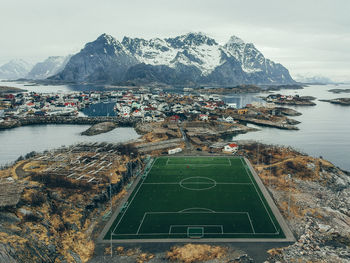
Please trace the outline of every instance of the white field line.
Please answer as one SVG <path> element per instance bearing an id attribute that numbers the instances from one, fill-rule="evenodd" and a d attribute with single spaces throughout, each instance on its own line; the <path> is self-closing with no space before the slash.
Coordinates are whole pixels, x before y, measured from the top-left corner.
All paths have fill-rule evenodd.
<path id="1" fill-rule="evenodd" d="M 189 163 L 172 163 L 165 165 L 168 166 L 187 166 L 198 167 L 202 167 L 219 166 L 224 166 L 229 167 L 233 165 L 228 164 L 220 163 L 222 164 L 208 163 L 207 164 L 203 163 L 202 164 L 196 163 L 198 164 L 192 163 L 193 164 Z M 159 167 L 158 165 L 157 167 Z"/>
<path id="2" fill-rule="evenodd" d="M 220 227 L 221 231 L 221 233 L 222 235 L 223 233 L 223 226 L 221 225 L 170 225 L 169 231 L 169 235 L 174 234 L 187 234 L 185 233 L 170 233 L 172 232 L 172 228 L 177 227 Z M 220 234 L 220 233 L 204 233 L 207 234 Z"/>
<path id="3" fill-rule="evenodd" d="M 192 209 L 200 209 L 208 211 L 206 212 L 211 212 L 215 213 L 215 211 L 211 209 L 198 207 L 191 207 L 193 208 L 188 208 L 178 211 L 178 213 L 180 213 L 191 210 Z"/>
<path id="4" fill-rule="evenodd" d="M 223 233 L 218 235 L 251 235 L 255 236 L 264 235 L 277 235 L 280 233 L 255 233 L 255 234 L 251 232 L 240 232 L 232 233 L 226 232 L 228 233 Z M 133 234 L 116 234 L 112 233 L 112 236 L 149 236 L 165 235 L 169 235 L 169 233 L 151 233 Z M 209 233 L 205 235 L 217 235 L 217 233 Z M 182 234 L 177 234 L 173 233 L 170 235 L 184 235 Z"/>
<path id="5" fill-rule="evenodd" d="M 165 183 L 159 182 L 161 183 L 143 183 L 143 185 L 168 185 L 166 184 L 173 185 L 179 185 L 181 184 L 179 183 L 172 182 L 174 183 L 172 183 L 168 182 L 170 183 L 164 182 Z M 216 183 L 216 185 L 250 185 L 253 183 Z M 182 184 L 212 184 L 214 183 L 206 182 L 184 182 L 184 183 L 180 183 Z"/>
<path id="6" fill-rule="evenodd" d="M 153 161 L 152 165 L 148 171 L 145 177 L 146 178 L 141 178 L 141 180 L 143 180 L 137 189 L 137 190 L 134 195 L 132 199 L 129 203 L 126 209 L 123 213 L 120 219 L 116 225 L 111 233 L 113 234 L 111 235 L 113 235 L 116 229 L 119 225 L 120 223 L 127 211 L 134 199 L 136 197 L 139 190 L 143 184 L 143 183 L 146 179 L 149 173 L 152 169 L 153 165 L 156 161 L 159 158 L 157 158 Z"/>
<path id="7" fill-rule="evenodd" d="M 138 230 L 136 234 L 115 234 L 113 230 L 112 235 L 119 236 L 128 236 L 147 235 L 151 236 L 162 235 L 177 235 L 186 234 L 184 233 L 171 233 L 172 227 L 175 226 L 204 226 L 202 227 L 209 226 L 221 226 L 222 230 L 221 236 L 222 235 L 238 235 L 242 234 L 257 235 L 276 235 L 280 234 L 278 232 L 272 233 L 256 233 L 251 220 L 250 216 L 248 212 L 203 212 L 200 211 L 196 212 L 145 212 L 142 220 L 139 226 Z M 245 214 L 247 217 L 250 223 L 253 232 L 228 232 L 224 233 L 222 225 L 199 225 L 201 224 L 193 225 L 170 225 L 170 228 L 168 233 L 143 233 L 139 234 L 139 230 L 140 230 L 145 218 L 148 214 L 177 214 L 180 213 L 188 213 L 201 214 L 205 213 L 210 214 L 208 213 L 227 214 Z M 207 235 L 216 235 L 219 233 L 204 233 Z"/>
<path id="8" fill-rule="evenodd" d="M 260 200 L 264 207 L 274 227 L 276 232 L 278 231 L 275 224 L 274 223 L 271 216 L 264 203 L 254 183 L 253 182 L 249 172 L 247 169 L 246 165 L 244 165 L 243 160 L 242 162 L 242 158 L 241 160 L 242 164 L 244 167 L 250 179 L 250 180 L 254 187 L 256 192 L 258 195 L 260 199 Z"/>
<path id="9" fill-rule="evenodd" d="M 144 215 L 139 226 L 137 231 L 136 234 L 139 234 L 139 230 L 140 230 L 145 218 L 147 213 L 144 213 Z"/>
<path id="10" fill-rule="evenodd" d="M 250 222 L 250 224 L 254 234 L 255 234 L 255 230 L 250 217 L 249 213 L 247 211 L 247 215 Z"/>

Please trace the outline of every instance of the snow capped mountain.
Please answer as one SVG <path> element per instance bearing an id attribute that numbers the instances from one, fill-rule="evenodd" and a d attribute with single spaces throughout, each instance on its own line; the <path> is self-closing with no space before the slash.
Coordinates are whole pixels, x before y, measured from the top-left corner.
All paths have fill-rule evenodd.
<path id="1" fill-rule="evenodd" d="M 68 62 L 71 56 L 72 55 L 67 55 L 69 56 L 51 56 L 45 60 L 36 64 L 32 69 L 27 75 L 26 78 L 29 79 L 45 79 L 62 71 Z"/>
<path id="2" fill-rule="evenodd" d="M 23 60 L 19 59 L 15 59 L 5 64 L 0 67 L 0 79 L 17 79 L 25 77 L 27 73 L 31 70 L 32 66 L 32 65 Z"/>
<path id="3" fill-rule="evenodd" d="M 215 40 L 208 37 L 201 33 L 196 34 L 194 33 L 188 33 L 190 34 L 180 36 L 173 38 L 161 39 L 157 38 L 149 40 L 149 41 L 137 38 L 133 39 L 132 38 L 124 37 L 122 44 L 142 63 L 153 65 L 165 65 L 175 69 L 178 65 L 178 64 L 191 65 L 195 66 L 202 71 L 203 75 L 207 75 L 213 71 L 220 64 L 221 54 L 220 46 L 215 41 Z"/>
<path id="4" fill-rule="evenodd" d="M 78 53 L 72 56 L 62 72 L 50 78 L 51 79 L 61 80 L 73 82 L 81 82 L 85 81 L 94 82 L 113 82 L 120 81 L 124 76 L 129 67 L 140 62 L 133 56 L 130 53 L 121 43 L 111 36 L 106 34 L 103 34 L 93 42 L 87 43 L 83 49 Z"/>
<path id="5" fill-rule="evenodd" d="M 163 39 L 155 38 L 148 40 L 137 38 L 124 37 L 121 43 L 105 33 L 96 40 L 85 45 L 84 49 L 70 59 L 62 73 L 56 75 L 53 79 L 68 81 L 98 81 L 105 82 L 142 81 L 158 81 L 173 84 L 197 83 L 202 84 L 223 84 L 227 85 L 248 83 L 253 84 L 285 84 L 294 82 L 286 68 L 269 60 L 251 43 L 247 43 L 233 35 L 225 45 L 220 45 L 213 39 L 202 33 L 190 33 L 176 37 Z"/>

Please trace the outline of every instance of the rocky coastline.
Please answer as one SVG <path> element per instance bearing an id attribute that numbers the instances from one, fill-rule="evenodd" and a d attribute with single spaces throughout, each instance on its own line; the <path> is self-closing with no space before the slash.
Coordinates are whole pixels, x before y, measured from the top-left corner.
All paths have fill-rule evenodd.
<path id="1" fill-rule="evenodd" d="M 108 218 L 109 204 L 109 180 L 112 180 L 112 202 L 114 208 L 122 200 L 133 177 L 131 169 L 137 173 L 144 166 L 145 154 L 137 153 L 136 146 L 151 142 L 153 146 L 158 141 L 164 144 L 171 138 L 181 138 L 181 126 L 170 124 L 166 127 L 159 127 L 149 131 L 150 126 L 137 129 L 144 131 L 144 136 L 131 144 L 122 145 L 104 144 L 83 144 L 64 148 L 48 153 L 37 154 L 4 170 L 0 170 L 0 180 L 10 178 L 25 187 L 16 205 L 1 209 L 0 214 L 1 223 L 0 232 L 0 256 L 14 262 L 42 262 L 37 260 L 43 259 L 47 262 L 79 262 L 101 263 L 111 254 L 109 245 L 96 243 L 97 237 Z M 251 162 L 287 221 L 297 240 L 295 243 L 282 247 L 278 245 L 268 245 L 240 246 L 236 244 L 200 244 L 191 246 L 187 244 L 175 246 L 168 244 L 155 249 L 145 245 L 135 244 L 125 247 L 113 246 L 114 254 L 111 262 L 138 262 L 163 263 L 175 260 L 183 261 L 185 257 L 191 262 L 210 260 L 217 262 L 261 262 L 289 262 L 296 260 L 315 262 L 345 262 L 350 255 L 349 245 L 350 229 L 349 199 L 350 179 L 349 173 L 341 170 L 325 160 L 308 156 L 289 148 L 260 144 L 254 142 L 238 141 L 240 150 L 238 154 L 247 157 Z M 67 167 L 59 165 L 63 159 L 67 160 L 67 166 L 93 167 L 92 162 L 100 163 L 97 158 L 106 159 L 112 161 L 111 170 L 105 171 L 99 184 L 91 184 L 86 180 L 79 180 L 81 175 L 77 174 L 67 179 L 61 178 Z M 185 154 L 206 155 L 213 154 L 205 144 L 193 145 L 190 140 L 191 147 L 185 150 Z M 154 148 L 146 154 L 156 157 L 159 153 L 158 148 Z M 190 137 L 190 126 L 183 125 L 184 132 Z M 133 159 L 130 158 L 131 152 L 135 153 Z M 292 174 L 292 180 L 288 179 L 288 174 Z M 74 164 L 78 157 L 80 164 Z M 48 174 L 47 168 L 54 170 Z M 111 172 L 113 177 L 107 179 Z M 60 167 L 60 171 L 54 171 Z"/>
<path id="2" fill-rule="evenodd" d="M 4 122 L 0 122 L 0 129 L 9 129 L 18 127 L 23 126 L 35 125 L 56 124 L 66 124 L 87 125 L 85 124 L 93 125 L 104 122 L 111 122 L 115 123 L 119 126 L 124 127 L 133 127 L 137 120 L 132 118 L 128 119 L 116 117 L 78 117 L 56 116 L 44 116 L 46 117 L 32 116 L 34 117 L 19 118 L 15 119 L 5 120 Z"/>
<path id="3" fill-rule="evenodd" d="M 103 123 L 99 123 L 92 126 L 85 131 L 81 133 L 82 135 L 91 136 L 100 134 L 105 133 L 111 131 L 117 127 L 117 124 L 113 122 L 101 122 Z"/>
<path id="4" fill-rule="evenodd" d="M 318 101 L 327 102 L 334 104 L 345 106 L 350 106 L 350 98 L 335 98 L 337 99 L 326 100 L 322 99 L 321 101 L 321 99 Z"/>

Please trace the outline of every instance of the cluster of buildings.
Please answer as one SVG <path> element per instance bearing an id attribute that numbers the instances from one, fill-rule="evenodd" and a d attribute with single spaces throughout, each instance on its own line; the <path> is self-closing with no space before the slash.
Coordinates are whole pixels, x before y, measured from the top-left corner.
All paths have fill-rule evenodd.
<path id="1" fill-rule="evenodd" d="M 266 101 L 269 102 L 273 102 L 290 101 L 297 100 L 299 99 L 299 95 L 294 95 L 296 96 L 290 95 L 273 94 L 266 96 Z"/>
<path id="2" fill-rule="evenodd" d="M 0 94 L 0 119 L 15 117 L 16 118 L 30 116 L 76 116 L 84 108 L 92 104 L 103 102 L 110 102 L 111 99 L 116 98 L 120 95 L 118 92 L 81 92 L 59 93 L 47 93 L 25 92 L 10 94 Z"/>
<path id="3" fill-rule="evenodd" d="M 236 104 L 233 103 L 229 104 L 225 103 L 218 95 L 207 95 L 199 94 L 197 95 L 173 94 L 161 92 L 155 93 L 145 92 L 145 93 L 138 91 L 128 90 L 130 91 L 121 92 L 121 95 L 117 97 L 116 103 L 114 108 L 116 115 L 122 118 L 138 118 L 145 122 L 161 122 L 167 119 L 174 122 L 186 119 L 206 121 L 213 117 L 217 110 L 224 110 L 230 108 L 236 108 Z M 219 120 L 230 122 L 234 122 L 233 116 L 219 116 Z M 218 115 L 214 117 L 217 119 Z"/>
<path id="4" fill-rule="evenodd" d="M 250 109 L 261 105 L 249 105 L 242 109 L 237 109 L 236 103 L 225 103 L 218 94 L 201 94 L 167 93 L 160 89 L 136 88 L 134 89 L 125 89 L 114 91 L 106 91 L 58 93 L 47 94 L 31 92 L 24 92 L 13 94 L 0 94 L 0 121 L 9 118 L 24 118 L 28 116 L 74 116 L 78 115 L 80 111 L 91 104 L 102 103 L 115 103 L 114 110 L 117 118 L 146 122 L 161 122 L 166 121 L 177 122 L 185 120 L 194 121 L 208 121 L 213 120 L 231 123 L 235 123 L 235 116 L 244 115 L 256 115 L 259 114 Z"/>

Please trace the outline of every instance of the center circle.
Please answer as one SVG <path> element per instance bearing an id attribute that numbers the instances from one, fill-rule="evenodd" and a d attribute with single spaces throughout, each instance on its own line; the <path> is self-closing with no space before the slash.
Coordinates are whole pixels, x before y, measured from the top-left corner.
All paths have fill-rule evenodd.
<path id="1" fill-rule="evenodd" d="M 206 177 L 202 177 L 198 176 L 199 177 L 189 177 L 184 179 L 179 182 L 179 185 L 183 188 L 189 190 L 196 190 L 194 191 L 207 190 L 213 188 L 216 186 L 216 181 L 210 178 Z"/>

